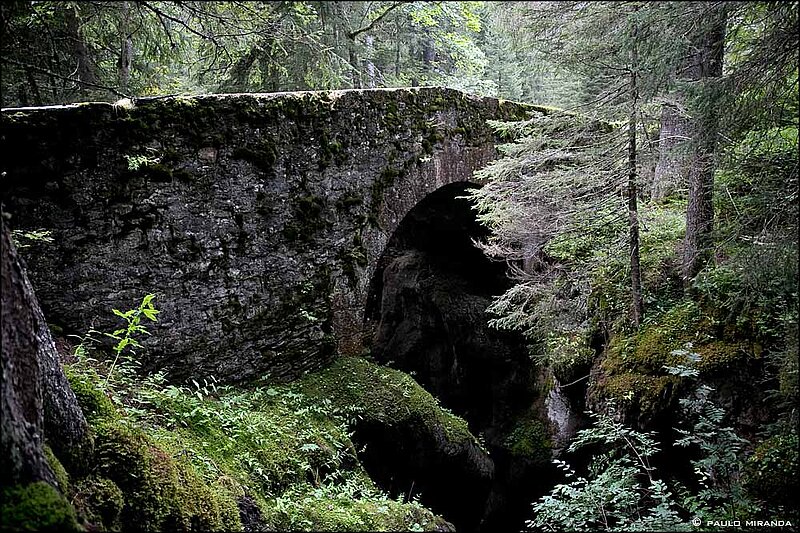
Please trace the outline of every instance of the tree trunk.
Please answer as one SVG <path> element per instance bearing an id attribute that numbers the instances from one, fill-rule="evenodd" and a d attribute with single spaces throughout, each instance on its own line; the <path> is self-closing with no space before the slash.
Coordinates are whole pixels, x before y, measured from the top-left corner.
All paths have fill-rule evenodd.
<path id="1" fill-rule="evenodd" d="M 429 35 L 427 29 L 423 37 L 422 46 L 422 60 L 424 64 L 427 69 L 432 69 L 435 58 L 435 44 L 433 40 Z"/>
<path id="2" fill-rule="evenodd" d="M 252 47 L 249 51 L 238 59 L 230 69 L 226 79 L 222 82 L 221 87 L 224 89 L 231 89 L 237 91 L 245 91 L 249 89 L 249 85 L 248 80 L 254 64 L 259 57 L 258 48 Z M 263 64 L 259 64 L 262 70 L 262 90 L 266 85 L 266 81 L 270 74 Z M 268 43 L 263 47 L 266 49 L 271 49 L 271 45 Z"/>
<path id="3" fill-rule="evenodd" d="M 371 58 L 372 58 L 374 52 L 373 47 L 374 38 L 370 35 L 365 36 L 366 48 L 366 53 L 367 57 L 366 62 L 365 69 L 367 76 L 368 84 L 368 88 L 376 88 L 376 68 Z"/>
<path id="4" fill-rule="evenodd" d="M 631 301 L 632 319 L 634 326 L 638 327 L 641 323 L 644 312 L 641 282 L 641 275 L 639 241 L 637 169 L 637 144 L 636 132 L 638 105 L 637 72 L 638 62 L 635 42 L 631 55 L 630 94 L 630 106 L 628 130 L 628 195 L 630 262 L 631 274 Z M 637 34 L 634 33 L 634 41 Z"/>
<path id="5" fill-rule="evenodd" d="M 121 2 L 122 18 L 120 33 L 121 42 L 120 55 L 118 61 L 119 90 L 124 93 L 128 92 L 133 51 L 132 36 L 129 30 L 130 8 L 128 1 Z"/>
<path id="6" fill-rule="evenodd" d="M 399 79 L 401 70 L 400 66 L 401 60 L 400 33 L 400 28 L 399 19 L 395 19 L 395 60 L 394 64 L 395 84 Z"/>
<path id="7" fill-rule="evenodd" d="M 689 76 L 690 80 L 697 80 L 691 100 L 691 117 L 689 128 L 692 134 L 693 153 L 688 175 L 688 200 L 686 222 L 686 234 L 684 246 L 683 271 L 684 282 L 687 287 L 691 281 L 710 259 L 713 248 L 713 195 L 715 163 L 714 159 L 717 141 L 719 112 L 716 83 L 722 74 L 726 16 L 725 7 L 721 6 L 713 12 L 714 19 L 700 39 L 693 54 Z"/>
<path id="8" fill-rule="evenodd" d="M 45 437 L 56 455 L 72 472 L 84 472 L 88 468 L 87 459 L 92 451 L 92 442 L 84 416 L 63 372 L 54 343 L 23 265 L 11 240 L 9 231 L 3 219 L 2 224 L 2 327 L 2 455 L 3 471 L 8 473 L 13 483 L 43 480 L 57 487 L 53 473 L 44 458 L 42 447 Z"/>
<path id="9" fill-rule="evenodd" d="M 351 68 L 351 78 L 352 88 L 356 88 L 358 89 L 362 88 L 361 78 L 356 47 L 357 45 L 354 39 L 348 39 L 348 57 Z"/>
<path id="10" fill-rule="evenodd" d="M 66 11 L 66 30 L 71 43 L 72 54 L 76 61 L 75 77 L 82 82 L 93 84 L 98 84 L 100 81 L 96 73 L 88 46 L 80 30 L 80 22 L 78 14 L 78 6 L 76 5 Z M 82 86 L 78 88 L 81 94 L 85 93 L 86 86 Z"/>
<path id="11" fill-rule="evenodd" d="M 25 483 L 43 480 L 57 488 L 55 477 L 43 454 L 43 431 L 44 427 L 43 400 L 40 379 L 41 372 L 37 355 L 38 349 L 37 327 L 30 303 L 31 297 L 23 280 L 24 272 L 13 245 L 4 220 L 2 220 L 1 250 L 2 278 L 2 289 L 0 315 L 2 338 L 1 358 L 2 364 L 0 407 L 2 414 L 0 421 L 0 440 L 2 447 L 0 461 L 5 482 L 9 484 Z"/>
<path id="12" fill-rule="evenodd" d="M 686 186 L 689 162 L 687 141 L 689 138 L 688 123 L 684 114 L 675 103 L 666 103 L 662 106 L 661 119 L 661 126 L 659 134 L 658 149 L 659 153 L 651 189 L 651 200 L 660 201 Z"/>
<path id="13" fill-rule="evenodd" d="M 38 84 L 32 70 L 29 68 L 25 68 L 26 76 L 28 83 L 33 95 L 35 105 L 39 106 L 44 105 L 39 89 Z M 24 105 L 28 105 L 24 102 L 20 102 Z"/>

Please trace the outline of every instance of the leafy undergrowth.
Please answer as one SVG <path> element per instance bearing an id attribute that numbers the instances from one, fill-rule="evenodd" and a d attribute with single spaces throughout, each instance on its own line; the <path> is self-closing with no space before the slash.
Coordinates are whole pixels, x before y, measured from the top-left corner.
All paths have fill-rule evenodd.
<path id="1" fill-rule="evenodd" d="M 163 373 L 140 377 L 133 358 L 122 356 L 109 377 L 110 365 L 92 358 L 86 350 L 78 349 L 78 361 L 66 367 L 68 377 L 90 424 L 96 442 L 92 471 L 79 475 L 65 474 L 68 495 L 83 525 L 100 530 L 281 530 L 348 531 L 449 530 L 452 526 L 417 502 L 391 498 L 377 488 L 360 463 L 348 429 L 368 409 L 389 423 L 402 411 L 420 413 L 442 424 L 453 439 L 470 437 L 464 421 L 444 411 L 409 376 L 359 359 L 343 359 L 331 368 L 288 385 L 265 385 L 246 388 L 217 385 L 212 379 L 182 387 L 166 383 Z M 340 378 L 361 387 L 361 393 L 329 399 L 327 386 Z M 372 380 L 382 374 L 392 375 L 384 388 Z"/>

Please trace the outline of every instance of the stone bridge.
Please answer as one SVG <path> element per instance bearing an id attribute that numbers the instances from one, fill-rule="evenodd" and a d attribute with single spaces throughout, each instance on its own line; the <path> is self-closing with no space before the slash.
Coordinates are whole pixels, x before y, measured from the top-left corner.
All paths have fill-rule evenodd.
<path id="1" fill-rule="evenodd" d="M 423 88 L 146 98 L 119 104 L 92 103 L 40 108 L 7 109 L 2 112 L 2 199 L 14 229 L 51 231 L 53 243 L 35 242 L 23 251 L 35 289 L 49 320 L 66 333 L 81 334 L 94 327 L 104 331 L 116 327 L 112 309 L 130 309 L 151 291 L 162 311 L 146 342 L 146 368 L 165 368 L 176 378 L 212 375 L 226 382 L 265 375 L 284 380 L 325 364 L 338 353 L 355 354 L 369 347 L 372 332 L 364 314 L 388 243 L 406 215 L 428 196 L 454 183 L 470 183 L 474 171 L 496 157 L 495 140 L 486 119 L 508 120 L 524 118 L 534 108 L 439 88 Z M 451 197 L 465 190 L 457 186 L 448 192 Z"/>

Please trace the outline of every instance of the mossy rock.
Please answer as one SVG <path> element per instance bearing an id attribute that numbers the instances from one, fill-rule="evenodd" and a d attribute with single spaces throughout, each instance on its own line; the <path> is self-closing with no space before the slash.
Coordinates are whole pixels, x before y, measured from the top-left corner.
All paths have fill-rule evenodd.
<path id="1" fill-rule="evenodd" d="M 361 418 L 390 426 L 420 423 L 433 433 L 437 427 L 443 428 L 447 438 L 454 443 L 463 443 L 475 440 L 464 420 L 443 409 L 432 395 L 426 391 L 410 376 L 400 371 L 379 365 L 357 357 L 343 357 L 334 362 L 329 368 L 306 377 L 295 385 L 303 393 L 311 397 L 329 400 L 341 410 L 360 409 Z"/>
<path id="2" fill-rule="evenodd" d="M 124 496 L 120 488 L 111 479 L 93 476 L 84 479 L 77 483 L 73 490 L 72 499 L 76 509 L 95 529 L 106 531 L 117 531 L 121 529 L 120 517 L 125 501 Z"/>
<path id="3" fill-rule="evenodd" d="M 664 365 L 676 365 L 684 362 L 684 357 L 671 352 L 685 348 L 688 343 L 698 344 L 712 338 L 705 326 L 700 308 L 693 301 L 687 301 L 672 308 L 642 327 L 635 337 L 611 344 L 609 351 L 609 362 L 620 364 L 627 369 L 645 373 L 662 373 Z"/>
<path id="4" fill-rule="evenodd" d="M 637 413 L 642 419 L 649 419 L 653 414 L 663 411 L 673 404 L 680 382 L 679 378 L 671 375 L 665 376 L 656 376 L 632 372 L 625 372 L 608 377 L 602 387 L 603 396 L 611 400 L 629 413 Z"/>
<path id="5" fill-rule="evenodd" d="M 552 444 L 548 430 L 545 424 L 540 420 L 528 418 L 521 418 L 515 424 L 508 435 L 504 440 L 504 445 L 514 456 L 523 458 L 536 463 L 545 464 L 550 464 L 552 457 Z"/>
<path id="6" fill-rule="evenodd" d="M 798 434 L 793 432 L 771 437 L 761 443 L 745 463 L 743 481 L 744 486 L 750 494 L 772 506 L 776 506 L 786 513 L 793 508 L 793 518 L 798 519 L 798 509 L 796 497 L 799 489 L 798 482 Z"/>
<path id="7" fill-rule="evenodd" d="M 96 385 L 85 376 L 82 376 L 68 366 L 64 366 L 65 373 L 71 388 L 75 394 L 82 411 L 90 425 L 105 419 L 109 419 L 114 420 L 119 418 L 119 413 L 109 397 L 103 392 L 96 387 Z M 100 381 L 99 377 L 94 381 Z"/>
<path id="8" fill-rule="evenodd" d="M 286 386 L 272 386 L 267 388 L 259 387 L 249 391 L 237 393 L 233 398 L 223 398 L 220 406 L 210 402 L 207 407 L 220 416 L 209 423 L 197 419 L 185 418 L 189 427 L 169 430 L 157 429 L 151 435 L 162 448 L 177 455 L 182 453 L 188 457 L 199 474 L 206 480 L 217 480 L 211 484 L 234 497 L 244 496 L 244 486 L 258 503 L 281 493 L 288 488 L 300 484 L 311 485 L 325 480 L 330 473 L 340 474 L 360 469 L 355 448 L 342 424 L 331 419 L 328 414 L 329 406 L 295 393 Z M 169 409 L 179 413 L 191 412 L 196 404 L 169 406 Z M 218 427 L 220 418 L 229 424 L 225 429 Z"/>
<path id="9" fill-rule="evenodd" d="M 177 460 L 156 445 L 140 430 L 129 428 L 120 424 L 106 421 L 95 427 L 99 473 L 111 480 L 122 490 L 125 500 L 121 513 L 122 530 L 172 530 L 183 531 L 206 530 L 235 530 L 241 528 L 234 499 L 209 488 L 194 472 L 188 464 Z"/>
<path id="10" fill-rule="evenodd" d="M 700 359 L 693 364 L 703 378 L 730 371 L 743 361 L 761 356 L 760 346 L 749 341 L 718 336 L 712 318 L 705 313 L 697 303 L 691 300 L 684 300 L 660 315 L 651 318 L 635 334 L 627 336 L 619 334 L 612 338 L 600 367 L 602 377 L 598 379 L 594 395 L 612 400 L 629 411 L 638 410 L 639 415 L 645 418 L 670 407 L 681 389 L 682 382 L 679 378 L 668 373 L 666 368 L 688 364 L 686 354 L 690 352 L 698 354 Z"/>
<path id="11" fill-rule="evenodd" d="M 69 489 L 69 476 L 65 468 L 53 452 L 49 445 L 45 445 L 43 448 L 44 455 L 49 465 L 55 476 L 59 489 L 63 494 L 67 494 Z"/>
<path id="12" fill-rule="evenodd" d="M 701 357 L 694 366 L 703 374 L 709 374 L 723 372 L 731 369 L 738 363 L 748 358 L 758 358 L 761 354 L 761 349 L 757 344 L 753 344 L 741 341 L 737 342 L 733 342 L 720 340 L 716 340 L 693 348 L 693 352 L 697 353 Z"/>
<path id="13" fill-rule="evenodd" d="M 237 147 L 232 153 L 231 158 L 248 161 L 259 169 L 264 172 L 268 172 L 272 171 L 278 158 L 278 152 L 274 145 L 266 139 L 262 139 L 261 141 L 250 146 Z"/>
<path id="14" fill-rule="evenodd" d="M 3 487 L 1 492 L 2 498 L 0 505 L 0 531 L 83 531 L 76 520 L 75 511 L 63 495 L 50 485 L 41 481 L 21 486 Z"/>

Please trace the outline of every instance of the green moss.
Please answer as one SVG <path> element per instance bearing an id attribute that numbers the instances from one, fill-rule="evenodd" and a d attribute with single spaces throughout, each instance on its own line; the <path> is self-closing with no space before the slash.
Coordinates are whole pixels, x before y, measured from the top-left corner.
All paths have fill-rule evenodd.
<path id="1" fill-rule="evenodd" d="M 620 405 L 630 410 L 635 411 L 646 417 L 665 408 L 670 405 L 674 397 L 675 392 L 680 380 L 674 376 L 656 376 L 634 372 L 624 372 L 610 376 L 602 386 L 604 396 L 614 400 Z"/>
<path id="2" fill-rule="evenodd" d="M 225 498 L 211 490 L 186 463 L 175 460 L 141 431 L 129 428 L 117 423 L 103 422 L 95 427 L 97 434 L 96 440 L 99 474 L 114 482 L 123 492 L 125 503 L 121 511 L 121 523 L 127 528 L 154 530 L 223 530 L 240 529 L 235 503 L 229 498 Z"/>
<path id="3" fill-rule="evenodd" d="M 355 357 L 345 357 L 337 360 L 327 369 L 310 375 L 293 385 L 303 393 L 314 398 L 327 399 L 340 409 L 359 408 L 364 410 L 361 416 L 389 425 L 397 425 L 403 423 L 421 423 L 432 433 L 439 427 L 443 428 L 448 439 L 456 442 L 475 441 L 465 421 L 442 408 L 434 397 L 417 384 L 410 376 L 397 370 L 371 363 L 364 359 Z"/>
<path id="4" fill-rule="evenodd" d="M 363 268 L 368 265 L 367 248 L 364 246 L 362 234 L 359 232 L 354 235 L 352 247 L 340 250 L 338 254 L 338 258 L 342 265 L 342 271 L 347 278 L 351 286 L 356 287 L 358 279 L 357 277 L 358 267 Z"/>
<path id="5" fill-rule="evenodd" d="M 734 342 L 719 340 L 715 340 L 693 348 L 693 351 L 700 355 L 700 360 L 696 363 L 696 367 L 702 374 L 709 374 L 729 370 L 738 362 L 751 356 L 757 356 L 761 351 L 760 347 L 756 344 L 752 344 L 744 342 Z"/>
<path id="6" fill-rule="evenodd" d="M 300 240 L 303 235 L 302 228 L 297 224 L 293 222 L 288 222 L 282 230 L 283 235 L 286 240 L 292 242 Z"/>
<path id="7" fill-rule="evenodd" d="M 82 531 L 76 520 L 76 516 L 74 510 L 67 500 L 55 488 L 42 481 L 22 486 L 2 487 L 2 503 L 0 503 L 0 529 L 4 531 Z"/>
<path id="8" fill-rule="evenodd" d="M 744 485 L 750 494 L 773 506 L 789 508 L 796 507 L 795 499 L 799 489 L 797 476 L 798 468 L 798 434 L 794 433 L 773 436 L 761 443 L 747 460 L 744 470 Z"/>
<path id="9" fill-rule="evenodd" d="M 284 226 L 283 233 L 287 240 L 307 242 L 312 241 L 316 233 L 328 227 L 331 223 L 325 218 L 325 213 L 327 206 L 325 199 L 315 195 L 307 193 L 295 199 L 294 214 L 294 218 Z"/>
<path id="10" fill-rule="evenodd" d="M 120 517 L 124 504 L 124 495 L 118 486 L 111 479 L 93 476 L 82 480 L 73 488 L 72 500 L 76 509 L 83 517 L 97 529 L 108 531 L 119 531 L 121 527 Z"/>
<path id="11" fill-rule="evenodd" d="M 67 494 L 69 487 L 69 476 L 65 468 L 55 455 L 49 445 L 44 445 L 43 450 L 47 462 L 54 474 L 59 488 L 63 494 Z"/>
<path id="12" fill-rule="evenodd" d="M 268 172 L 273 169 L 278 157 L 278 152 L 275 146 L 265 138 L 254 144 L 235 148 L 230 156 L 234 159 L 241 159 L 249 162 L 264 172 Z"/>
<path id="13" fill-rule="evenodd" d="M 165 165 L 158 163 L 147 163 L 140 166 L 138 172 L 152 181 L 157 182 L 168 182 L 173 180 L 173 171 Z"/>
<path id="14" fill-rule="evenodd" d="M 372 183 L 370 194 L 371 201 L 370 202 L 371 213 L 377 217 L 385 193 L 395 182 L 401 174 L 399 170 L 391 166 L 386 166 L 381 172 L 377 178 Z"/>
<path id="15" fill-rule="evenodd" d="M 661 314 L 650 317 L 637 333 L 630 335 L 617 334 L 611 339 L 601 366 L 604 377 L 597 383 L 597 391 L 602 397 L 610 398 L 629 406 L 637 406 L 641 414 L 647 415 L 670 405 L 681 384 L 681 380 L 667 373 L 664 367 L 686 364 L 684 352 L 688 350 L 701 356 L 695 365 L 703 376 L 733 371 L 740 362 L 761 356 L 762 348 L 757 343 L 730 337 L 716 328 L 713 317 L 704 312 L 698 304 L 691 300 L 684 300 Z"/>
<path id="16" fill-rule="evenodd" d="M 336 210 L 345 211 L 351 208 L 363 204 L 363 199 L 351 191 L 338 199 L 335 203 Z"/>
<path id="17" fill-rule="evenodd" d="M 445 411 L 407 375 L 360 360 L 352 360 L 326 371 L 309 374 L 301 381 L 288 385 L 219 390 L 219 397 L 201 397 L 176 387 L 160 392 L 150 389 L 148 399 L 158 405 L 156 418 L 132 419 L 130 411 L 122 410 L 115 417 L 92 417 L 96 443 L 95 468 L 90 477 L 76 480 L 71 496 L 86 525 L 95 530 L 242 530 L 236 500 L 246 495 L 255 500 L 270 528 L 308 530 L 396 530 L 449 528 L 448 524 L 416 503 L 400 504 L 379 491 L 363 469 L 348 434 L 347 422 L 356 414 L 397 424 L 408 424 L 454 443 L 472 438 L 464 422 Z M 316 302 L 323 287 L 330 282 L 329 272 L 309 280 L 297 292 L 296 307 Z M 328 387 L 340 385 L 333 373 L 346 377 L 349 370 L 359 372 L 358 392 L 350 388 L 339 398 L 328 393 Z M 71 379 L 78 383 L 103 379 L 82 366 L 83 380 Z M 101 403 L 87 382 L 84 396 Z M 136 387 L 129 383 L 123 397 L 136 397 Z"/>
<path id="18" fill-rule="evenodd" d="M 665 374 L 664 365 L 674 366 L 685 362 L 685 357 L 672 352 L 685 348 L 688 342 L 696 343 L 707 339 L 708 335 L 704 333 L 702 318 L 699 307 L 693 302 L 687 301 L 672 308 L 658 317 L 654 317 L 633 336 L 615 335 L 608 346 L 602 367 L 605 378 L 598 383 L 598 389 L 601 395 L 628 406 L 636 406 L 640 413 L 648 414 L 671 403 L 674 387 L 680 382 L 676 377 Z"/>
<path id="19" fill-rule="evenodd" d="M 334 159 L 338 165 L 344 162 L 343 145 L 337 140 L 333 140 L 329 139 L 328 135 L 323 131 L 320 136 L 319 170 L 324 170 Z"/>
<path id="20" fill-rule="evenodd" d="M 552 456 L 551 451 L 552 445 L 547 428 L 543 422 L 539 420 L 526 418 L 521 418 L 514 426 L 504 441 L 505 445 L 513 455 L 525 458 L 543 464 L 549 464 Z"/>
<path id="21" fill-rule="evenodd" d="M 622 360 L 640 370 L 652 372 L 661 372 L 664 365 L 674 365 L 683 361 L 682 356 L 672 355 L 673 351 L 681 349 L 689 342 L 696 344 L 706 341 L 710 336 L 703 323 L 700 309 L 693 301 L 687 301 L 673 307 L 662 315 L 654 318 L 650 323 L 641 328 L 635 339 L 632 347 L 621 354 Z"/>
<path id="22" fill-rule="evenodd" d="M 105 394 L 93 384 L 99 382 L 99 376 L 94 382 L 79 374 L 73 371 L 70 366 L 65 366 L 64 369 L 69 382 L 70 386 L 75 394 L 84 415 L 89 423 L 92 424 L 104 419 L 115 419 L 119 418 L 119 414 L 112 402 Z"/>
<path id="23" fill-rule="evenodd" d="M 317 225 L 325 208 L 325 200 L 318 196 L 314 195 L 308 195 L 297 198 L 296 209 L 296 217 L 305 225 Z"/>
<path id="24" fill-rule="evenodd" d="M 172 175 L 176 180 L 186 182 L 190 182 L 194 180 L 194 176 L 188 171 L 184 169 L 177 169 L 172 172 Z"/>

